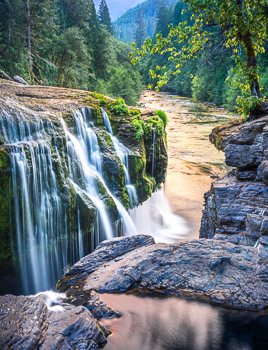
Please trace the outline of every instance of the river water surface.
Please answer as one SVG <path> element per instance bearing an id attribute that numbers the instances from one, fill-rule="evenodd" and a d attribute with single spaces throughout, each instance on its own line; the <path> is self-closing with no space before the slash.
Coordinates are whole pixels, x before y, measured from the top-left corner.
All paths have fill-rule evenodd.
<path id="1" fill-rule="evenodd" d="M 104 350 L 266 350 L 268 343 L 268 315 L 252 312 L 228 310 L 206 304 L 173 297 L 132 295 L 114 295 L 104 294 L 98 296 L 108 305 L 121 313 L 122 317 L 118 319 L 104 319 L 100 321 L 111 334 L 108 338 L 108 343 Z"/>
<path id="2" fill-rule="evenodd" d="M 165 186 L 165 192 L 174 213 L 185 218 L 190 227 L 189 234 L 182 239 L 187 239 L 198 238 L 201 220 L 204 198 L 204 193 L 208 191 L 212 182 L 218 176 L 223 176 L 226 172 L 226 166 L 224 160 L 224 153 L 217 150 L 215 146 L 209 142 L 209 135 L 212 129 L 218 125 L 228 121 L 232 118 L 223 109 L 219 109 L 210 104 L 200 103 L 195 102 L 191 99 L 162 93 L 157 93 L 150 91 L 145 91 L 140 100 L 141 107 L 154 110 L 161 110 L 165 111 L 168 117 L 167 133 L 169 158 L 167 178 Z"/>

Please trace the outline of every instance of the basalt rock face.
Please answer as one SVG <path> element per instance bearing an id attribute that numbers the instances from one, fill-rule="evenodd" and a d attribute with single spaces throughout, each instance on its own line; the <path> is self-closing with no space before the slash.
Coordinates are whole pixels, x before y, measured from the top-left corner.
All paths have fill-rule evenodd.
<path id="1" fill-rule="evenodd" d="M 81 306 L 76 307 L 72 305 L 61 303 L 50 308 L 48 308 L 42 297 L 31 297 L 7 295 L 0 298 L 0 321 L 1 325 L 0 342 L 0 348 L 4 350 L 10 349 L 23 350 L 21 349 L 30 350 L 40 349 L 44 350 L 55 349 L 61 350 L 84 349 L 98 350 L 103 348 L 107 342 L 106 338 L 108 334 L 104 328 L 99 324 L 90 311 Z"/>
<path id="2" fill-rule="evenodd" d="M 171 295 L 188 296 L 237 308 L 260 309 L 268 307 L 268 298 L 267 294 L 268 282 L 267 266 L 268 260 L 268 244 L 267 239 L 262 238 L 257 248 L 246 246 L 241 246 L 222 240 L 214 240 L 202 239 L 194 241 L 176 244 L 155 244 L 149 236 L 136 236 L 134 237 L 126 237 L 106 242 L 93 253 L 85 257 L 79 262 L 66 274 L 62 277 L 57 287 L 59 291 L 65 292 L 70 299 L 87 307 L 92 291 L 103 293 L 122 293 L 135 290 L 151 292 L 159 292 Z"/>
<path id="3" fill-rule="evenodd" d="M 2 276 L 12 271 L 12 265 L 19 274 L 24 274 L 30 263 L 33 269 L 29 275 L 34 275 L 34 267 L 43 264 L 43 271 L 37 269 L 35 277 L 24 284 L 29 287 L 27 294 L 53 287 L 68 263 L 72 264 L 91 251 L 105 238 L 122 234 L 122 212 L 145 201 L 160 184 L 164 182 L 167 165 L 167 148 L 164 128 L 156 135 L 155 170 L 154 177 L 150 171 L 153 152 L 149 136 L 138 139 L 132 121 L 133 117 L 139 115 L 142 120 L 153 117 L 158 118 L 153 113 L 129 108 L 107 97 L 85 91 L 39 86 L 26 86 L 0 79 L 0 248 L 0 271 Z M 47 270 L 53 278 L 48 278 L 45 287 L 34 288 L 35 281 Z M 100 221 L 103 216 L 102 212 L 106 212 L 110 222 L 111 229 L 105 231 L 105 224 Z M 22 293 L 12 287 L 8 289 L 0 287 L 0 294 L 12 291 L 16 293 Z M 131 198 L 129 188 L 130 183 L 137 193 L 135 201 Z M 17 281 L 17 277 L 6 280 L 5 286 L 10 286 Z M 28 243 L 36 241 L 36 249 L 29 248 Z M 118 152 L 113 136 L 117 138 L 120 148 Z M 89 163 L 88 169 L 79 163 Z M 44 268 L 48 260 L 52 266 Z M 116 199 L 124 205 L 121 209 Z M 37 250 L 43 245 L 46 250 Z M 129 165 L 129 175 L 125 175 Z M 31 234 L 26 237 L 24 231 Z M 87 175 L 92 173 L 92 179 Z M 84 159 L 79 157 L 85 155 Z"/>
<path id="4" fill-rule="evenodd" d="M 239 244 L 254 245 L 260 237 L 268 235 L 267 225 L 268 217 L 268 115 L 253 121 L 235 125 L 225 125 L 215 128 L 210 136 L 212 142 L 214 143 L 225 152 L 226 160 L 226 164 L 235 168 L 224 178 L 213 183 L 209 192 L 205 194 L 205 208 L 203 212 L 202 223 L 200 233 L 200 237 L 213 238 L 225 238 Z"/>

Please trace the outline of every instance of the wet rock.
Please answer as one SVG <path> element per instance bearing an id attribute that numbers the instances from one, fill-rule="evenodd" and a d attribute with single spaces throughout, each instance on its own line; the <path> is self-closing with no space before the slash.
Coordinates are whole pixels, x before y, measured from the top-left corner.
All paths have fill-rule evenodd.
<path id="1" fill-rule="evenodd" d="M 267 235 L 268 217 L 268 213 L 265 213 L 268 205 L 268 115 L 253 121 L 243 123 L 239 125 L 231 125 L 223 127 L 218 127 L 214 129 L 210 137 L 213 142 L 221 145 L 225 153 L 227 165 L 237 167 L 224 178 L 212 184 L 211 189 L 205 196 L 205 208 L 203 212 L 202 221 L 200 232 L 200 237 L 205 238 L 210 238 L 225 235 L 234 235 L 237 242 L 252 245 L 255 238 L 255 241 L 263 235 Z"/>
<path id="2" fill-rule="evenodd" d="M 150 236 L 140 235 L 136 236 L 115 238 L 112 240 L 102 241 L 93 253 L 83 258 L 78 262 L 74 265 L 71 268 L 66 275 L 76 275 L 80 273 L 90 273 L 96 269 L 105 262 L 108 262 L 114 259 L 120 260 L 120 257 L 128 252 L 133 250 L 137 248 L 149 246 L 155 243 L 153 238 Z"/>
<path id="3" fill-rule="evenodd" d="M 254 180 L 256 178 L 257 174 L 257 169 L 253 169 L 253 170 L 251 169 L 247 170 L 237 169 L 236 172 L 236 177 L 240 180 Z"/>
<path id="4" fill-rule="evenodd" d="M 263 235 L 267 235 L 268 233 L 268 215 L 264 215 L 263 213 L 261 214 L 249 214 L 247 215 L 246 226 L 246 235 L 257 239 L 261 237 Z"/>
<path id="5" fill-rule="evenodd" d="M 13 348 L 17 350 L 22 349 L 40 349 L 44 350 L 51 349 L 57 349 L 61 350 L 70 349 L 92 349 L 97 350 L 103 348 L 107 343 L 106 338 L 108 334 L 97 322 L 89 311 L 85 308 L 81 306 L 77 307 L 66 304 L 60 304 L 61 311 L 57 311 L 49 310 L 42 297 L 32 297 L 7 295 L 0 298 L 0 322 L 1 326 L 0 339 L 0 348 L 4 350 Z"/>
<path id="6" fill-rule="evenodd" d="M 210 238 L 217 234 L 240 234 L 246 230 L 246 220 L 248 215 L 254 213 L 256 209 L 265 210 L 268 204 L 268 187 L 261 182 L 239 181 L 233 174 L 229 174 L 228 176 L 212 184 L 212 187 L 206 198 L 205 210 L 203 212 L 202 223 L 200 233 L 200 237 L 206 238 Z M 255 232 L 256 238 L 262 234 Z"/>
<path id="7" fill-rule="evenodd" d="M 226 158 L 226 164 L 230 166 L 241 168 L 250 167 L 256 167 L 261 164 L 262 160 L 263 153 L 262 144 L 263 139 L 260 135 L 256 140 L 256 142 L 252 145 L 243 145 L 229 144 L 224 150 Z"/>
<path id="8" fill-rule="evenodd" d="M 260 259 L 260 251 L 254 247 L 238 245 L 220 240 L 213 240 L 202 239 L 194 241 L 168 245 L 162 244 L 149 244 L 143 247 L 138 247 L 127 250 L 117 258 L 115 253 L 109 256 L 115 256 L 108 262 L 102 252 L 101 248 L 79 261 L 79 270 L 74 269 L 72 275 L 68 274 L 63 277 L 58 286 L 58 290 L 65 290 L 67 294 L 72 293 L 80 294 L 95 291 L 102 293 L 120 293 L 132 290 L 156 291 L 179 296 L 189 296 L 210 301 L 215 301 L 233 307 L 242 307 L 256 309 L 268 306 L 268 297 L 266 292 L 268 287 L 267 281 L 262 279 L 264 272 L 258 272 L 265 266 Z M 112 252 L 114 244 L 113 240 L 105 242 L 105 247 Z M 91 264 L 94 257 L 98 264 L 95 269 L 88 268 Z M 131 236 L 123 238 L 126 245 Z M 82 273 L 84 278 L 78 280 Z"/>

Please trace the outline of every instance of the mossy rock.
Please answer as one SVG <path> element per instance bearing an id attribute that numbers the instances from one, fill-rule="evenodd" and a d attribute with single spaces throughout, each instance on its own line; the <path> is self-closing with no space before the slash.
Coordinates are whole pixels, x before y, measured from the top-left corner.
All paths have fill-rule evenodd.
<path id="1" fill-rule="evenodd" d="M 93 229 L 95 221 L 96 221 L 97 211 L 93 203 L 90 199 L 86 194 L 82 192 L 78 192 L 77 195 L 77 208 L 79 209 L 80 217 L 80 221 L 81 227 L 83 234 L 87 234 L 90 235 L 90 234 Z"/>
<path id="2" fill-rule="evenodd" d="M 74 117 L 72 111 L 67 111 L 69 112 L 65 111 L 67 112 L 62 112 L 62 117 L 66 124 L 67 124 L 68 128 L 72 129 L 73 128 L 75 127 L 74 122 Z"/>
<path id="3" fill-rule="evenodd" d="M 104 130 L 100 129 L 95 131 L 101 151 L 102 152 L 113 152 L 113 143 L 110 134 Z"/>

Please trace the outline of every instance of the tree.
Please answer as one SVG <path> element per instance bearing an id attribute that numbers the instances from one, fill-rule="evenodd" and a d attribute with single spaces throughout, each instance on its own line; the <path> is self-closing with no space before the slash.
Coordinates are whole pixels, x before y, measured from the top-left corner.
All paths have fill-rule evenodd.
<path id="1" fill-rule="evenodd" d="M 138 13 L 138 15 L 136 21 L 136 26 L 135 41 L 137 45 L 137 47 L 141 47 L 146 37 L 146 25 L 144 20 L 143 15 L 142 9 L 140 9 Z"/>
<path id="2" fill-rule="evenodd" d="M 107 4 L 105 0 L 101 0 L 98 11 L 98 16 L 100 24 L 101 24 L 105 25 L 108 31 L 112 34 L 113 34 L 113 31 L 111 19 L 109 11 Z"/>
<path id="3" fill-rule="evenodd" d="M 91 58 L 87 50 L 82 33 L 80 29 L 76 27 L 69 28 L 58 37 L 56 42 L 54 55 L 55 59 L 54 63 L 57 67 L 56 85 L 61 86 L 75 88 L 87 88 L 88 75 L 88 71 L 90 64 Z"/>
<path id="4" fill-rule="evenodd" d="M 192 14 L 192 24 L 183 22 L 175 27 L 171 27 L 168 35 L 165 39 L 161 34 L 156 36 L 156 42 L 154 45 L 151 39 L 147 39 L 143 50 L 137 50 L 134 45 L 134 53 L 132 53 L 132 61 L 134 62 L 144 56 L 149 55 L 169 53 L 169 60 L 175 61 L 173 67 L 167 71 L 165 67 L 156 67 L 156 71 L 151 70 L 152 77 L 158 79 L 158 88 L 167 83 L 169 77 L 180 73 L 187 60 L 195 58 L 200 54 L 204 56 L 209 51 L 210 55 L 223 46 L 230 49 L 235 63 L 235 72 L 238 78 L 235 83 L 240 89 L 242 95 L 238 97 L 237 102 L 239 106 L 239 113 L 246 115 L 250 114 L 257 116 L 262 115 L 267 107 L 261 97 L 261 91 L 259 83 L 257 60 L 257 56 L 264 52 L 264 45 L 267 34 L 267 23 L 268 19 L 267 12 L 268 6 L 266 0 L 189 0 L 184 0 Z"/>
<path id="5" fill-rule="evenodd" d="M 169 17 L 169 13 L 168 8 L 164 0 L 159 0 L 158 5 L 158 12 L 156 24 L 155 33 L 161 33 L 163 36 L 164 37 L 168 35 L 169 31 L 168 27 L 170 18 Z"/>
<path id="6" fill-rule="evenodd" d="M 51 63 L 43 58 L 40 48 L 44 49 L 52 44 L 53 40 L 53 35 L 56 29 L 56 25 L 54 21 L 55 7 L 55 0 L 26 0 L 26 9 L 27 19 L 26 28 L 27 48 L 27 52 L 29 68 L 29 80 L 33 83 L 37 81 L 43 80 L 41 70 L 38 63 L 41 61 L 45 61 L 49 64 Z"/>

